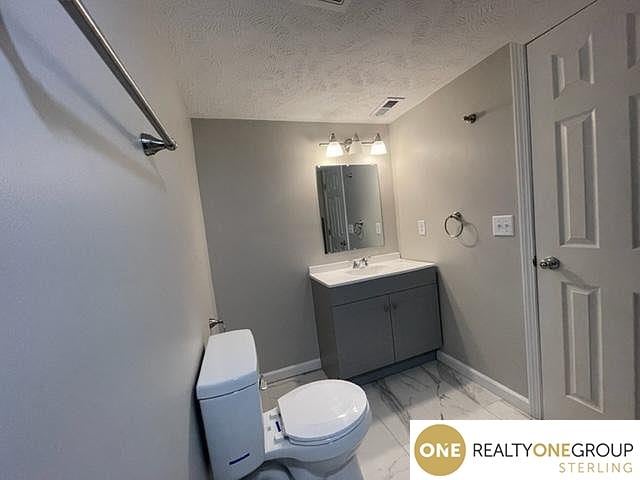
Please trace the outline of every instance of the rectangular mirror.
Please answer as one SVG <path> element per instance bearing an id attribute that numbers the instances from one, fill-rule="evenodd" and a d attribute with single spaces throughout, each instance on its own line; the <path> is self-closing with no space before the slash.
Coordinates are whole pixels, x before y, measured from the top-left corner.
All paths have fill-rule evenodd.
<path id="1" fill-rule="evenodd" d="M 325 253 L 332 253 L 369 247 L 379 247 L 384 245 L 384 239 L 379 185 L 377 165 L 338 165 L 318 166 L 316 171 L 318 196 Z"/>

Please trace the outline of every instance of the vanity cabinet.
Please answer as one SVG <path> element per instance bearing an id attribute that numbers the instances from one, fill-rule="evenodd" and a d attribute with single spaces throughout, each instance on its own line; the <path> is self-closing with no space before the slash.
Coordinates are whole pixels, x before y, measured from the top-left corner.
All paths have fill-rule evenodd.
<path id="1" fill-rule="evenodd" d="M 341 353 L 339 357 L 341 378 L 345 378 L 388 365 L 394 361 L 394 348 L 392 326 L 389 320 L 389 308 L 388 297 L 382 296 L 337 306 L 332 309 L 334 324 L 337 351 Z"/>
<path id="2" fill-rule="evenodd" d="M 434 284 L 411 289 L 389 295 L 395 356 L 396 361 L 404 360 L 441 347 L 441 333 L 437 285 Z"/>
<path id="3" fill-rule="evenodd" d="M 442 338 L 439 309 L 436 267 L 330 288 L 312 279 L 312 286 L 319 343 L 323 369 L 330 378 L 350 378 L 438 349 L 442 344 Z"/>

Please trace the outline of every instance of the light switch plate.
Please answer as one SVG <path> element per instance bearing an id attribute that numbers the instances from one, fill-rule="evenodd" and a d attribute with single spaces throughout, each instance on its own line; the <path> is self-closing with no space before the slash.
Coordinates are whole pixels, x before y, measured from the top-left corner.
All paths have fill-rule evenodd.
<path id="1" fill-rule="evenodd" d="M 422 236 L 426 236 L 426 225 L 424 220 L 418 220 L 417 223 L 417 228 L 418 234 Z"/>
<path id="2" fill-rule="evenodd" d="M 375 227 L 377 236 L 382 234 L 382 224 L 380 222 L 376 222 Z"/>
<path id="3" fill-rule="evenodd" d="M 498 215 L 492 217 L 493 235 L 497 237 L 500 236 L 514 236 L 514 215 Z"/>

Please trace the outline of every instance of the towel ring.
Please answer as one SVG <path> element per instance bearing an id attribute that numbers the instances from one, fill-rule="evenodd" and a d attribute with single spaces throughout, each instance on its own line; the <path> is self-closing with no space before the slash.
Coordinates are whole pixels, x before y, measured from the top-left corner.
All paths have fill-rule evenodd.
<path id="1" fill-rule="evenodd" d="M 460 211 L 456 211 L 451 214 L 447 216 L 444 222 L 444 230 L 448 237 L 454 239 L 459 237 L 463 233 L 464 227 L 464 223 L 462 215 Z M 451 233 L 449 229 L 449 220 L 454 220 L 458 222 L 458 227 L 456 233 Z"/>

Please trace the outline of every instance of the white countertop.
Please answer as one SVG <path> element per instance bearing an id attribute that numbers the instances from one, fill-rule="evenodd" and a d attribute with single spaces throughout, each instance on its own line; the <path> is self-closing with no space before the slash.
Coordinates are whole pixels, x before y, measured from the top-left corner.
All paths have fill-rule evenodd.
<path id="1" fill-rule="evenodd" d="M 398 252 L 374 256 L 369 258 L 369 265 L 361 269 L 353 269 L 353 260 L 314 266 L 309 266 L 309 274 L 311 278 L 324 285 L 330 288 L 352 284 L 379 278 L 395 275 L 427 268 L 435 267 L 435 263 L 410 260 L 402 258 Z"/>

